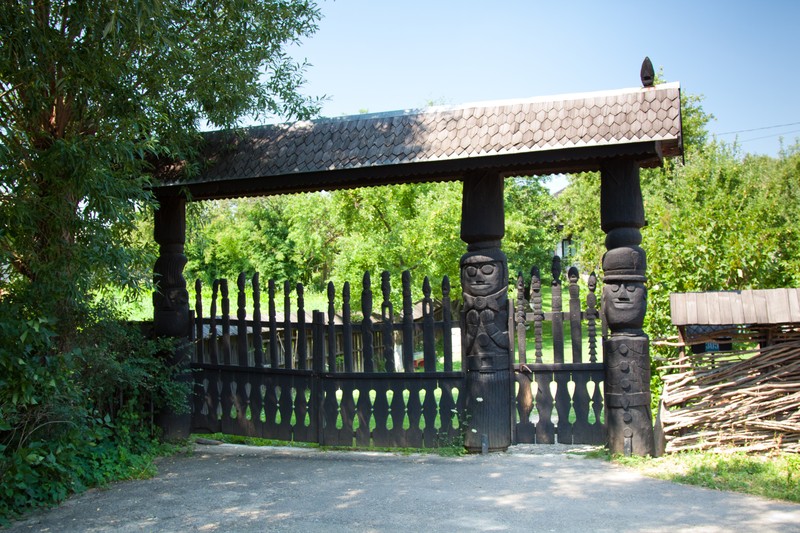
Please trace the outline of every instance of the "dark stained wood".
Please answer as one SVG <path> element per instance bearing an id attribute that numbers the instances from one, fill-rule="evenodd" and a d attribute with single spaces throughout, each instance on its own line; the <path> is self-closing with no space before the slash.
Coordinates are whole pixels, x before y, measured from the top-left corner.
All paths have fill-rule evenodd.
<path id="1" fill-rule="evenodd" d="M 195 327 L 196 349 L 195 355 L 193 358 L 193 362 L 206 363 L 205 358 L 203 342 L 204 337 L 203 324 L 203 317 L 202 313 L 203 309 L 202 302 L 202 283 L 200 279 L 197 279 L 195 283 Z"/>
<path id="2" fill-rule="evenodd" d="M 420 381 L 422 385 L 421 394 L 425 394 L 422 403 L 422 415 L 424 428 L 423 431 L 423 447 L 430 448 L 436 447 L 437 443 L 437 435 L 436 420 L 438 408 L 436 397 L 437 382 L 433 380 Z"/>
<path id="3" fill-rule="evenodd" d="M 442 327 L 444 359 L 444 371 L 449 372 L 453 371 L 452 345 L 452 317 L 450 293 L 450 281 L 448 276 L 444 276 L 442 283 L 442 307 L 443 323 Z"/>
<path id="4" fill-rule="evenodd" d="M 217 301 L 219 286 L 219 280 L 214 280 L 212 284 L 212 299 L 210 309 L 210 320 L 209 343 L 210 360 L 211 364 L 217 364 L 219 361 L 217 345 Z"/>
<path id="5" fill-rule="evenodd" d="M 403 337 L 402 344 L 403 366 L 405 372 L 413 372 L 413 355 L 414 350 L 413 345 L 413 335 L 414 331 L 413 314 L 413 304 L 411 296 L 411 277 L 409 271 L 403 271 L 402 276 L 403 317 L 402 327 Z"/>
<path id="6" fill-rule="evenodd" d="M 542 306 L 541 287 L 540 271 L 538 267 L 534 266 L 531 271 L 531 299 L 533 311 L 534 330 L 535 340 L 535 363 L 542 363 L 542 325 L 544 318 L 544 314 Z"/>
<path id="7" fill-rule="evenodd" d="M 261 313 L 260 302 L 260 286 L 259 275 L 256 271 L 252 277 L 253 303 L 253 334 L 254 362 L 256 367 L 260 368 L 264 366 Z"/>
<path id="8" fill-rule="evenodd" d="M 562 306 L 561 265 L 561 261 L 559 256 L 553 256 L 551 271 L 553 277 L 551 282 L 552 300 L 552 313 L 553 311 L 552 326 L 554 361 L 556 363 L 564 363 L 564 340 L 563 327 Z"/>
<path id="9" fill-rule="evenodd" d="M 228 287 L 228 283 L 226 279 L 222 279 L 220 282 L 222 321 L 222 337 L 223 359 L 224 364 L 229 365 L 233 364 L 232 361 L 232 352 L 230 338 L 230 304 Z"/>
<path id="10" fill-rule="evenodd" d="M 569 419 L 572 405 L 571 398 L 568 387 L 570 380 L 570 373 L 566 372 L 555 372 L 556 391 L 555 400 L 555 405 L 558 418 L 556 429 L 558 437 L 558 442 L 564 444 L 572 444 L 572 424 Z"/>
<path id="11" fill-rule="evenodd" d="M 269 278 L 268 285 L 269 325 L 269 344 L 270 362 L 271 368 L 276 369 L 280 367 L 279 359 L 278 346 L 277 326 L 276 307 L 275 301 L 276 293 L 275 281 Z"/>
<path id="12" fill-rule="evenodd" d="M 246 306 L 245 279 L 244 273 L 240 273 L 237 280 L 237 358 L 239 366 L 249 366 L 248 349 L 248 341 L 246 317 Z"/>
<path id="13" fill-rule="evenodd" d="M 597 298 L 595 293 L 597 285 L 597 279 L 596 275 L 593 271 L 589 276 L 588 285 L 587 304 L 586 313 L 589 348 L 589 362 L 593 363 L 597 361 L 597 340 L 596 321 L 598 316 L 597 303 Z"/>
<path id="14" fill-rule="evenodd" d="M 336 344 L 335 321 L 335 287 L 333 282 L 329 282 L 327 287 L 328 305 L 328 316 L 327 339 L 327 353 L 328 357 L 327 362 L 329 372 L 332 372 L 336 370 Z"/>
<path id="15" fill-rule="evenodd" d="M 387 372 L 395 372 L 394 349 L 394 327 L 393 323 L 394 319 L 393 305 L 391 301 L 391 292 L 390 273 L 387 271 L 383 271 L 381 277 L 381 288 L 383 300 L 381 304 L 381 326 L 383 345 L 383 357 L 385 368 Z"/>
<path id="16" fill-rule="evenodd" d="M 554 403 L 550 388 L 550 384 L 553 379 L 553 373 L 545 371 L 535 371 L 534 378 L 537 384 L 536 401 L 536 407 L 539 417 L 536 426 L 536 444 L 553 444 L 556 442 L 555 437 L 555 427 L 552 421 L 552 414 Z"/>
<path id="17" fill-rule="evenodd" d="M 343 288 L 342 296 L 343 300 L 342 307 L 343 335 L 343 346 L 344 372 L 353 372 L 353 357 L 352 334 L 350 299 L 350 286 L 349 282 L 345 282 Z"/>
<path id="18" fill-rule="evenodd" d="M 363 279 L 361 300 L 362 318 L 361 326 L 362 342 L 362 349 L 364 369 L 365 372 L 375 372 L 374 359 L 374 351 L 373 328 L 372 318 L 373 300 L 370 277 L 369 272 L 365 272 Z"/>
<path id="19" fill-rule="evenodd" d="M 433 301 L 431 297 L 431 285 L 428 277 L 426 276 L 423 282 L 423 297 L 422 304 L 423 326 L 423 346 L 424 366 L 425 372 L 432 372 L 436 371 L 436 357 L 435 338 L 433 308 Z"/>
<path id="20" fill-rule="evenodd" d="M 307 367 L 308 352 L 307 349 L 307 335 L 303 285 L 299 283 L 296 284 L 297 304 L 297 344 L 296 342 L 298 357 L 298 368 L 304 371 Z"/>
<path id="21" fill-rule="evenodd" d="M 526 352 L 527 339 L 526 308 L 527 303 L 524 297 L 525 288 L 524 277 L 520 271 L 517 276 L 516 295 L 516 304 L 514 317 L 516 332 L 516 345 L 518 357 L 518 362 L 523 364 L 527 363 Z"/>
<path id="22" fill-rule="evenodd" d="M 578 269 L 573 266 L 568 270 L 569 292 L 569 318 L 571 338 L 572 356 L 572 362 L 577 363 L 582 363 L 582 324 L 581 320 L 582 316 L 578 282 Z"/>
<path id="23" fill-rule="evenodd" d="M 289 369 L 294 368 L 294 358 L 292 344 L 292 331 L 291 308 L 291 283 L 287 280 L 283 283 L 284 303 L 284 312 L 283 337 L 284 359 L 284 368 Z"/>

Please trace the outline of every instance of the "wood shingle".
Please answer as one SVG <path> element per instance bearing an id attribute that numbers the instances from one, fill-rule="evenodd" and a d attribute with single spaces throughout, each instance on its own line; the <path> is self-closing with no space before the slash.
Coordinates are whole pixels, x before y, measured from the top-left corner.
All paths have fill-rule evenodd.
<path id="1" fill-rule="evenodd" d="M 595 168 L 598 160 L 622 155 L 639 159 L 643 166 L 659 165 L 662 157 L 681 154 L 680 89 L 676 82 L 652 87 L 552 97 L 344 117 L 205 133 L 205 167 L 198 175 L 186 180 L 173 166 L 159 174 L 162 190 L 184 187 L 197 199 L 227 197 L 382 184 L 390 182 L 460 179 L 465 172 L 490 168 L 511 174 L 581 171 Z"/>

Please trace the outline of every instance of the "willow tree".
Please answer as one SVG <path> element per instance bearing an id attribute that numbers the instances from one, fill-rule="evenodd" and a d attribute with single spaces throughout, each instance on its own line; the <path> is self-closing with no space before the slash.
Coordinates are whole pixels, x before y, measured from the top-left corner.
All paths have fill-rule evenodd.
<path id="1" fill-rule="evenodd" d="M 299 95 L 304 67 L 288 56 L 286 47 L 315 31 L 319 13 L 314 3 L 302 0 L 6 0 L 0 4 L 0 255 L 0 297 L 25 303 L 26 315 L 58 320 L 57 333 L 67 347 L 91 288 L 113 283 L 134 287 L 149 274 L 128 248 L 135 210 L 150 203 L 148 169 L 161 156 L 192 162 L 199 126 L 232 127 L 244 116 L 304 117 L 316 112 L 316 101 Z"/>
<path id="2" fill-rule="evenodd" d="M 137 453 L 147 454 L 149 406 L 167 397 L 172 381 L 162 375 L 164 363 L 138 334 L 130 335 L 116 321 L 101 319 L 107 306 L 94 305 L 97 288 L 112 286 L 138 287 L 151 276 L 151 267 L 134 249 L 136 211 L 153 207 L 148 173 L 159 158 L 181 159 L 190 173 L 200 126 L 233 127 L 244 116 L 304 117 L 316 111 L 316 102 L 299 95 L 304 66 L 289 58 L 286 47 L 314 31 L 320 14 L 313 3 L 300 0 L 3 0 L 0 4 L 0 486 L 0 516 L 63 498 L 77 487 L 126 476 L 125 467 Z"/>

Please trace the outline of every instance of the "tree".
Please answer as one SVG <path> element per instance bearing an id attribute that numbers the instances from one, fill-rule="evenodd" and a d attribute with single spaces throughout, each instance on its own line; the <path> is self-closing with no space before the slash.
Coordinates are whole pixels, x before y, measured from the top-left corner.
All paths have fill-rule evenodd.
<path id="1" fill-rule="evenodd" d="M 235 127 L 243 116 L 307 117 L 317 111 L 317 102 L 298 94 L 304 68 L 289 58 L 284 48 L 314 31 L 320 14 L 313 2 L 302 0 L 5 0 L 0 5 L 0 390 L 0 515 L 24 506 L 61 499 L 76 487 L 125 473 L 120 470 L 151 441 L 139 431 L 149 418 L 148 403 L 155 405 L 170 380 L 154 348 L 142 342 L 138 330 L 131 336 L 123 332 L 112 301 L 96 302 L 100 290 L 110 285 L 140 289 L 150 276 L 152 260 L 133 244 L 141 240 L 134 223 L 137 216 L 153 207 L 148 171 L 159 158 L 186 161 L 185 172 L 194 171 L 199 127 L 204 122 L 214 127 Z"/>
<path id="2" fill-rule="evenodd" d="M 298 95 L 303 69 L 286 55 L 285 46 L 314 31 L 319 14 L 314 3 L 301 0 L 270 2 L 258 0 L 143 0 L 135 2 L 44 0 L 10 0 L 0 4 L 0 168 L 2 175 L 0 214 L 2 262 L 8 293 L 22 296 L 32 313 L 59 318 L 57 330 L 65 347 L 75 326 L 71 319 L 93 287 L 111 282 L 135 287 L 141 280 L 128 250 L 133 212 L 149 202 L 147 164 L 160 156 L 193 161 L 200 121 L 219 127 L 234 127 L 244 114 L 306 117 L 316 111 L 315 102 Z"/>

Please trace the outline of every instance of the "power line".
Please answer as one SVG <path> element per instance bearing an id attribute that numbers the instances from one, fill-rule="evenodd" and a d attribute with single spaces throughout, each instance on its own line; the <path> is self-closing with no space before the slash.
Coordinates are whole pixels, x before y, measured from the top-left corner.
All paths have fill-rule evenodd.
<path id="1" fill-rule="evenodd" d="M 791 126 L 800 125 L 800 122 L 792 122 L 794 123 L 789 123 L 777 125 L 761 127 L 748 129 L 740 130 L 718 133 L 715 135 L 719 136 L 724 135 L 728 135 L 756 131 L 786 127 Z"/>
<path id="2" fill-rule="evenodd" d="M 790 131 L 762 136 L 746 139 L 740 140 L 737 142 L 741 143 L 769 138 L 788 135 L 796 133 L 800 133 L 800 130 L 793 130 Z"/>

